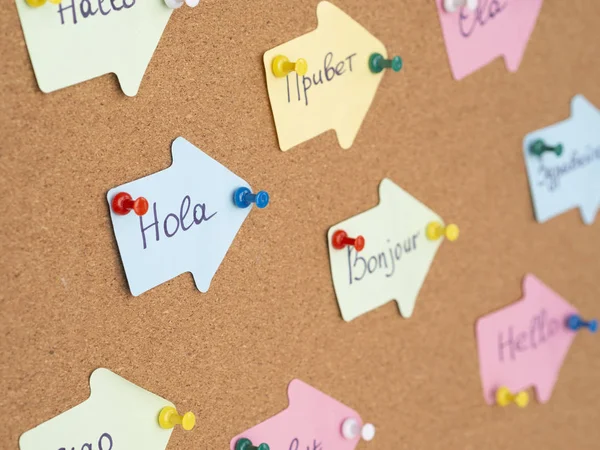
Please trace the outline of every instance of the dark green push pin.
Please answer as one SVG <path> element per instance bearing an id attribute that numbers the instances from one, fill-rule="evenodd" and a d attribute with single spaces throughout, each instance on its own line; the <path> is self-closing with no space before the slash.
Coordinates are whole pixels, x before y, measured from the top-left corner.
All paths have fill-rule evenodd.
<path id="1" fill-rule="evenodd" d="M 261 443 L 260 445 L 256 446 L 254 446 L 250 440 L 246 438 L 241 438 L 236 442 L 235 449 L 236 450 L 270 450 L 270 449 L 269 445 L 265 443 Z"/>
<path id="2" fill-rule="evenodd" d="M 390 68 L 396 72 L 399 72 L 402 68 L 403 64 L 402 60 L 400 56 L 396 56 L 391 59 L 385 59 L 381 54 L 377 53 L 372 53 L 369 59 L 369 67 L 372 73 L 378 73 L 382 72 L 386 68 Z"/>
<path id="3" fill-rule="evenodd" d="M 529 149 L 530 153 L 537 156 L 542 156 L 543 153 L 548 152 L 552 152 L 556 154 L 556 156 L 561 156 L 563 151 L 563 147 L 561 143 L 555 146 L 548 146 L 543 140 L 539 139 L 530 144 Z"/>

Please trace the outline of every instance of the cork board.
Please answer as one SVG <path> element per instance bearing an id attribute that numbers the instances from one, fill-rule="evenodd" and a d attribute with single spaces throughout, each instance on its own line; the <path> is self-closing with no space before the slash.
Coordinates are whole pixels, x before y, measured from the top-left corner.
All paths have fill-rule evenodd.
<path id="1" fill-rule="evenodd" d="M 598 55 L 600 3 L 587 0 L 545 3 L 519 72 L 509 75 L 500 59 L 458 83 L 452 80 L 433 1 L 340 0 L 335 3 L 375 34 L 392 53 L 401 54 L 406 64 L 401 74 L 384 78 L 352 149 L 341 150 L 332 131 L 284 153 L 279 150 L 264 82 L 262 52 L 316 27 L 316 1 L 204 0 L 197 9 L 182 8 L 173 14 L 136 98 L 126 98 L 111 74 L 46 96 L 38 91 L 13 1 L 0 17 L 4 74 L 0 81 L 2 100 L 0 283 L 1 288 L 0 405 L 8 416 L 0 430 L 2 448 L 17 449 L 19 434 L 88 398 L 88 375 L 102 366 L 198 415 L 195 432 L 175 431 L 168 449 L 226 448 L 231 437 L 287 407 L 286 385 L 298 377 L 348 405 L 378 427 L 374 442 L 358 444 L 360 449 L 593 449 L 600 440 L 600 348 L 590 334 L 578 336 L 567 357 L 551 400 L 546 406 L 534 402 L 525 410 L 486 407 L 481 393 L 474 330 L 475 319 L 520 298 L 522 275 L 531 271 L 589 316 L 599 316 L 600 225 L 584 226 L 576 210 L 540 226 L 534 221 L 520 145 L 525 133 L 568 117 L 570 97 L 579 92 L 600 106 L 600 62 Z M 109 219 L 104 193 L 113 186 L 161 170 L 171 164 L 170 143 L 181 135 L 257 187 L 269 189 L 273 204 L 247 219 L 206 295 L 197 291 L 188 273 L 135 298 L 129 294 Z M 377 185 L 383 177 L 391 178 L 448 220 L 461 224 L 461 240 L 441 247 L 409 321 L 401 318 L 394 302 L 347 324 L 341 319 L 333 292 L 325 236 L 329 226 L 377 204 Z"/>

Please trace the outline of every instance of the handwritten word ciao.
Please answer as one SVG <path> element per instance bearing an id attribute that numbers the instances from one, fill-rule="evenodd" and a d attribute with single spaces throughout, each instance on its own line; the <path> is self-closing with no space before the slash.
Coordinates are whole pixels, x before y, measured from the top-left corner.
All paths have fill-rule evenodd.
<path id="1" fill-rule="evenodd" d="M 519 353 L 524 353 L 534 351 L 540 346 L 552 338 L 557 332 L 561 325 L 559 320 L 555 318 L 548 318 L 546 310 L 541 310 L 539 314 L 534 315 L 530 321 L 529 328 L 525 330 L 521 330 L 515 334 L 514 326 L 509 326 L 506 335 L 500 331 L 498 334 L 498 357 L 500 362 L 504 362 L 508 358 L 514 361 Z"/>
<path id="2" fill-rule="evenodd" d="M 600 162 L 600 146 L 593 148 L 588 148 L 587 153 L 580 155 L 575 151 L 573 152 L 569 161 L 563 164 L 556 165 L 552 167 L 548 167 L 541 163 L 539 172 L 540 171 L 542 178 L 538 184 L 543 186 L 545 185 L 550 192 L 556 190 L 560 185 L 560 181 L 562 177 L 570 173 L 586 167 L 595 162 Z"/>
<path id="3" fill-rule="evenodd" d="M 392 277 L 396 269 L 396 262 L 400 261 L 403 254 L 407 254 L 414 250 L 417 251 L 417 240 L 421 232 L 418 231 L 411 236 L 405 239 L 402 243 L 398 242 L 395 246 L 388 249 L 389 255 L 389 265 L 387 254 L 383 251 L 377 254 L 367 258 L 361 256 L 355 251 L 353 247 L 347 246 L 348 258 L 349 284 L 364 279 L 367 274 L 384 273 L 386 278 Z M 386 242 L 390 243 L 389 238 Z"/>
<path id="4" fill-rule="evenodd" d="M 186 219 L 191 207 L 191 198 L 187 194 L 183 199 L 180 206 L 179 215 L 170 212 L 162 221 L 162 228 L 166 237 L 169 238 L 175 236 L 180 229 L 184 232 L 189 230 L 193 225 L 199 225 L 203 222 L 209 220 L 215 216 L 217 212 L 207 216 L 205 203 L 200 203 L 196 204 L 193 209 L 192 215 L 186 225 Z M 144 216 L 140 216 L 140 227 L 143 243 L 143 248 L 147 249 L 146 231 L 153 227 L 155 228 L 155 239 L 158 243 L 160 239 L 160 233 L 159 220 L 156 201 L 153 205 L 154 222 L 147 226 L 144 226 Z"/>
<path id="5" fill-rule="evenodd" d="M 313 444 L 312 446 L 308 445 L 306 446 L 306 450 L 323 450 L 320 443 L 313 439 Z M 298 438 L 294 438 L 290 444 L 289 449 L 290 450 L 299 450 L 300 444 L 299 440 Z"/>
<path id="6" fill-rule="evenodd" d="M 300 87 L 299 78 L 296 73 L 296 81 L 297 101 L 302 101 L 302 94 L 304 97 L 305 106 L 309 104 L 308 97 L 308 92 L 311 87 L 326 84 L 324 83 L 333 81 L 335 77 L 341 76 L 345 73 L 352 72 L 352 58 L 357 55 L 354 53 L 342 59 L 333 66 L 333 52 L 328 52 L 325 56 L 322 69 L 308 77 L 306 76 L 302 76 L 302 93 Z M 288 103 L 292 102 L 290 90 L 289 74 L 286 78 Z M 346 62 L 348 67 L 348 72 L 346 69 Z M 323 79 L 323 75 L 325 76 L 325 80 Z"/>
<path id="7" fill-rule="evenodd" d="M 499 0 L 480 0 L 476 11 L 472 12 L 465 8 L 461 8 L 461 11 L 459 15 L 459 27 L 462 37 L 469 38 L 479 26 L 484 26 L 492 19 L 505 10 L 508 5 L 508 0 L 502 2 Z"/>
<path id="8" fill-rule="evenodd" d="M 97 446 L 97 450 L 112 450 L 113 446 L 113 439 L 108 433 L 104 433 L 99 438 Z M 89 443 L 84 443 L 80 450 L 94 450 L 93 444 Z M 68 447 L 62 447 L 57 450 L 68 450 Z M 76 450 L 76 447 L 71 447 L 71 450 Z"/>
<path id="9" fill-rule="evenodd" d="M 86 19 L 99 13 L 103 16 L 107 16 L 113 11 L 119 11 L 123 9 L 129 9 L 135 5 L 136 0 L 63 0 L 58 6 L 58 13 L 60 14 L 61 24 L 65 25 L 65 17 L 70 15 L 65 13 L 70 10 L 73 25 L 78 23 L 78 13 L 81 18 Z"/>

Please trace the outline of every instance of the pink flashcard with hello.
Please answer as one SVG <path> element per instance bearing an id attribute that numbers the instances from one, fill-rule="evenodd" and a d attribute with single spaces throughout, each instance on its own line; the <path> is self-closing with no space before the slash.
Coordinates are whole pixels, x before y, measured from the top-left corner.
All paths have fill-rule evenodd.
<path id="1" fill-rule="evenodd" d="M 476 8 L 472 10 L 465 6 L 458 9 L 454 12 L 447 12 L 444 8 L 444 0 L 436 0 L 437 7 L 452 72 L 455 79 L 460 80 L 500 56 L 504 57 L 506 67 L 511 72 L 516 72 L 521 62 L 528 42 L 535 25 L 542 6 L 543 0 L 479 0 Z"/>
<path id="2" fill-rule="evenodd" d="M 236 450 L 236 443 L 242 439 L 249 439 L 256 448 L 263 443 L 268 444 L 272 450 L 353 450 L 361 438 L 371 440 L 374 435 L 374 427 L 369 424 L 363 425 L 362 420 L 357 412 L 305 383 L 295 378 L 288 386 L 288 393 L 289 405 L 287 409 L 233 438 L 230 443 L 230 450 Z"/>
<path id="3" fill-rule="evenodd" d="M 535 385 L 538 400 L 545 404 L 550 398 L 561 367 L 575 336 L 575 332 L 569 329 L 566 324 L 568 317 L 577 314 L 577 310 L 533 275 L 529 274 L 525 278 L 523 284 L 523 298 L 515 303 L 479 319 L 476 328 L 481 378 L 486 402 L 491 405 L 495 403 L 495 393 L 501 387 L 506 387 L 513 392 L 518 392 Z"/>

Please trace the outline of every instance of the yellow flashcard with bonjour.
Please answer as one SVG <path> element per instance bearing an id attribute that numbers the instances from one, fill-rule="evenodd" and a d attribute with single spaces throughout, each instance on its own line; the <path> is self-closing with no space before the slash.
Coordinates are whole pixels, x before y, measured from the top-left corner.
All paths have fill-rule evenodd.
<path id="1" fill-rule="evenodd" d="M 369 59 L 373 53 L 378 53 L 387 58 L 386 50 L 383 44 L 358 23 L 331 3 L 323 1 L 317 5 L 318 26 L 315 30 L 268 51 L 264 55 L 264 61 L 268 91 L 281 150 L 285 151 L 326 131 L 334 129 L 341 147 L 347 149 L 351 147 L 378 88 L 384 72 L 374 73 L 369 69 Z M 306 61 L 305 70 L 292 71 L 283 76 L 276 76 L 273 69 L 274 59 L 282 56 L 292 63 L 302 59 Z"/>

